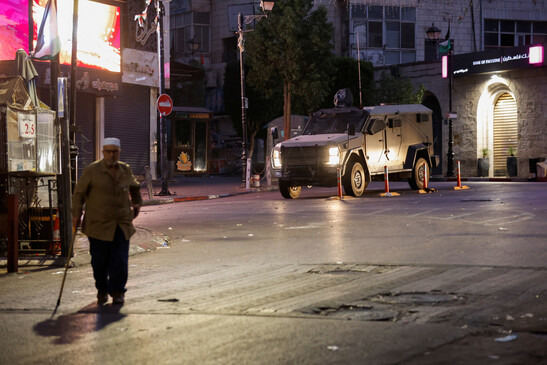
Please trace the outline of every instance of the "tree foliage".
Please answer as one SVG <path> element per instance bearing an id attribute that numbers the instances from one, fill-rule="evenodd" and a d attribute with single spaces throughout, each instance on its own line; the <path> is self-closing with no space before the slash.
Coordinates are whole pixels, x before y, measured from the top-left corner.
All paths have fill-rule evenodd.
<path id="1" fill-rule="evenodd" d="M 250 66 L 248 77 L 249 84 L 260 90 L 266 98 L 270 98 L 282 90 L 283 94 L 283 112 L 286 130 L 289 125 L 293 99 L 295 112 L 305 114 L 319 107 L 329 92 L 334 70 L 331 39 L 333 34 L 333 25 L 327 22 L 327 12 L 325 7 L 321 6 L 313 11 L 314 0 L 309 0 L 276 1 L 273 11 L 264 19 L 257 23 L 255 30 L 246 34 L 245 51 L 245 60 Z"/>
<path id="2" fill-rule="evenodd" d="M 335 77 L 329 91 L 328 96 L 321 105 L 322 108 L 329 108 L 333 107 L 333 97 L 338 90 L 345 88 L 349 88 L 353 94 L 354 100 L 354 106 L 359 106 L 359 61 L 352 58 L 344 57 L 339 57 L 334 60 Z M 374 98 L 374 76 L 372 63 L 367 61 L 360 61 L 361 83 L 361 91 L 363 102 L 363 106 L 372 105 Z"/>
<path id="3" fill-rule="evenodd" d="M 421 84 L 415 92 L 413 88 L 410 79 L 392 75 L 391 73 L 383 72 L 377 90 L 376 88 L 374 104 L 386 103 L 401 104 L 408 104 L 421 103 L 425 92 L 425 87 Z"/>

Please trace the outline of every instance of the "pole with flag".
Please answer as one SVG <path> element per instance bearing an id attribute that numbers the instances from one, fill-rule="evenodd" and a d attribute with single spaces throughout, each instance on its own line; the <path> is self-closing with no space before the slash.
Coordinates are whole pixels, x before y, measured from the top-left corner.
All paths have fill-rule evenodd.
<path id="1" fill-rule="evenodd" d="M 48 0 L 40 26 L 37 37 L 37 42 L 36 47 L 33 53 L 33 58 L 43 60 L 50 60 L 60 53 L 61 47 L 61 43 L 58 32 L 57 11 L 56 0 Z"/>
<path id="2" fill-rule="evenodd" d="M 444 41 L 439 43 L 439 52 L 442 53 L 448 53 L 452 48 L 452 47 L 450 39 L 450 19 L 448 19 L 448 29 Z"/>

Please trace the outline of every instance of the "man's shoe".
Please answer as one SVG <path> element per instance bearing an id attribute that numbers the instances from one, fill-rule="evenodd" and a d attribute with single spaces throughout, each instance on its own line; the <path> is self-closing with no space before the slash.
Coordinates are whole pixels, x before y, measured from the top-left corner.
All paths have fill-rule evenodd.
<path id="1" fill-rule="evenodd" d="M 117 294 L 113 294 L 113 304 L 124 304 L 124 293 L 115 293 Z"/>
<path id="2" fill-rule="evenodd" d="M 103 292 L 99 292 L 97 295 L 97 303 L 100 305 L 104 305 L 108 300 L 108 294 Z"/>

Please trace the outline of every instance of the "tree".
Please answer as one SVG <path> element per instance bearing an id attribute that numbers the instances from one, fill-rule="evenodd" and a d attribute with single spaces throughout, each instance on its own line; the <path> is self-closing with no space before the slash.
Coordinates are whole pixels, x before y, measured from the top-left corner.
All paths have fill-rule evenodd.
<path id="1" fill-rule="evenodd" d="M 266 98 L 252 86 L 246 86 L 245 93 L 249 103 L 249 108 L 247 112 L 247 122 L 248 134 L 250 141 L 248 158 L 252 158 L 255 138 L 260 132 L 265 124 L 269 122 L 280 114 L 282 110 L 282 95 L 279 93 L 273 93 L 270 98 Z M 240 68 L 238 60 L 227 64 L 224 77 L 224 96 L 225 112 L 231 117 L 233 128 L 242 135 L 241 95 L 240 86 Z M 249 70 L 249 66 L 245 66 L 245 73 L 247 74 Z"/>
<path id="2" fill-rule="evenodd" d="M 329 97 L 325 99 L 321 106 L 323 108 L 329 108 L 333 107 L 333 97 L 338 90 L 345 88 L 349 88 L 353 94 L 354 100 L 354 106 L 359 106 L 359 65 L 358 61 L 352 58 L 344 57 L 338 57 L 334 59 L 335 78 L 331 87 Z M 373 105 L 374 95 L 373 96 L 374 86 L 374 76 L 372 63 L 367 61 L 360 61 L 361 67 L 361 86 L 363 98 L 363 105 Z"/>
<path id="3" fill-rule="evenodd" d="M 330 91 L 330 85 L 334 75 L 332 48 L 331 41 L 333 33 L 333 25 L 327 22 L 327 12 L 325 7 L 321 6 L 312 12 L 314 0 L 294 0 L 290 1 L 278 1 L 268 18 L 258 22 L 254 31 L 246 34 L 245 59 L 250 66 L 248 77 L 249 84 L 260 90 L 267 100 L 277 93 L 281 84 L 283 92 L 283 109 L 285 138 L 290 137 L 290 116 L 292 112 L 292 97 L 297 100 L 296 104 L 298 112 L 306 114 L 319 107 Z"/>
<path id="4" fill-rule="evenodd" d="M 375 93 L 376 99 L 374 100 L 374 104 L 386 103 L 403 104 L 421 103 L 425 92 L 425 89 L 423 85 L 419 85 L 418 90 L 414 91 L 410 79 L 406 78 L 402 78 L 398 76 L 394 76 L 390 73 L 383 72 L 377 89 Z"/>

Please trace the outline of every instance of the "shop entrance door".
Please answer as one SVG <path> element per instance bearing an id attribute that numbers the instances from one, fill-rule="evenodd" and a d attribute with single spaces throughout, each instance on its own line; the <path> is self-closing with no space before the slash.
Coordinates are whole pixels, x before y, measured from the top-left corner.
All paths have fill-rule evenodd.
<path id="1" fill-rule="evenodd" d="M 494 109 L 493 122 L 493 150 L 494 172 L 494 176 L 506 176 L 507 172 L 506 162 L 509 148 L 516 150 L 518 143 L 518 127 L 517 108 L 515 100 L 509 93 L 505 93 L 497 99 Z"/>
<path id="2" fill-rule="evenodd" d="M 207 170 L 207 152 L 208 130 L 208 120 L 184 119 L 176 119 L 173 124 L 173 159 L 175 162 L 175 172 L 182 173 L 205 173 Z"/>

